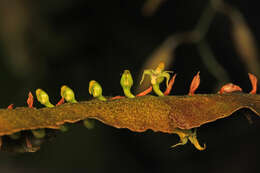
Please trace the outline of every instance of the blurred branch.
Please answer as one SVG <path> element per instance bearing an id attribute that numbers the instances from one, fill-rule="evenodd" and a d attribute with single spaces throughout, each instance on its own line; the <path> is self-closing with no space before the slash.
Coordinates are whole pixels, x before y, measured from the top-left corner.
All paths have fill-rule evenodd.
<path id="1" fill-rule="evenodd" d="M 152 68 L 161 61 L 165 61 L 166 69 L 171 64 L 174 62 L 174 52 L 176 48 L 180 45 L 185 43 L 198 44 L 202 41 L 205 41 L 204 44 L 207 43 L 205 40 L 206 35 L 210 27 L 210 25 L 215 16 L 216 12 L 212 6 L 213 1 L 219 1 L 217 0 L 211 0 L 206 7 L 201 16 L 197 24 L 193 30 L 189 32 L 178 33 L 173 35 L 170 35 L 149 57 L 147 61 L 143 67 L 142 70 Z M 201 60 L 208 60 L 204 63 L 210 72 L 215 76 L 214 74 L 215 74 L 219 72 L 214 69 L 213 70 L 211 64 L 216 64 L 217 61 L 214 58 L 213 53 L 209 53 L 211 49 L 206 49 L 205 44 L 203 50 L 201 47 L 200 51 L 204 56 L 205 55 L 212 54 L 211 58 L 207 59 L 208 58 L 204 58 Z M 149 81 L 147 80 L 143 82 L 143 85 L 138 88 L 138 92 L 148 87 L 149 83 Z M 223 69 L 223 71 L 219 73 L 226 75 L 225 71 L 223 74 L 224 69 L 222 67 L 217 69 Z M 224 79 L 228 79 L 228 76 L 223 76 Z M 203 51 L 205 50 L 208 52 L 202 53 L 201 51 Z M 209 62 L 213 60 L 214 62 L 212 63 Z M 219 66 L 221 66 L 220 63 Z M 208 45 L 207 48 L 209 47 Z"/>
<path id="2" fill-rule="evenodd" d="M 145 16 L 150 16 L 154 15 L 154 14 L 166 0 L 146 0 L 145 4 L 144 5 L 142 10 L 142 14 Z"/>
<path id="3" fill-rule="evenodd" d="M 250 30 L 243 17 L 241 13 L 235 8 L 225 3 L 221 0 L 210 0 L 207 5 L 202 14 L 197 24 L 193 30 L 189 32 L 178 33 L 170 36 L 150 55 L 142 70 L 152 68 L 161 61 L 165 62 L 167 68 L 170 64 L 174 62 L 174 52 L 176 48 L 180 45 L 186 43 L 195 44 L 199 45 L 197 47 L 203 62 L 209 71 L 218 81 L 218 85 L 228 81 L 229 79 L 228 75 L 223 67 L 217 61 L 206 40 L 206 35 L 215 16 L 217 12 L 221 12 L 225 14 L 230 17 L 233 26 L 233 30 L 232 34 L 237 51 L 245 63 L 249 71 L 250 71 L 260 77 L 260 64 L 258 60 L 258 55 L 255 41 Z M 144 82 L 142 86 L 138 88 L 139 91 L 147 88 L 149 84 L 148 80 Z"/>
<path id="4" fill-rule="evenodd" d="M 196 41 L 199 41 L 205 37 L 210 27 L 210 25 L 212 21 L 216 14 L 216 11 L 212 8 L 212 4 L 210 1 L 209 3 L 206 7 L 204 11 L 203 11 L 201 16 L 196 26 L 195 27 L 194 32 L 197 32 L 199 35 L 199 40 Z"/>
<path id="5" fill-rule="evenodd" d="M 236 50 L 240 56 L 240 57 L 244 63 L 245 63 L 248 70 L 249 71 L 257 75 L 258 76 L 260 76 L 260 63 L 258 59 L 259 57 L 257 45 L 253 35 L 246 21 L 240 11 L 234 7 L 226 3 L 225 3 L 221 0 L 219 0 L 219 4 L 218 4 L 214 6 L 217 11 L 221 12 L 229 17 L 232 25 L 232 29 L 231 31 L 234 43 Z"/>
<path id="6" fill-rule="evenodd" d="M 32 68 L 30 61 L 30 55 L 28 46 L 26 43 L 26 32 L 28 28 L 29 20 L 29 15 L 28 10 L 26 7 L 26 3 L 18 0 L 14 0 L 10 1 L 6 0 L 0 1 L 0 33 L 1 39 L 3 43 L 6 56 L 5 57 L 6 62 L 15 75 L 23 77 L 27 75 L 31 72 Z"/>
<path id="7" fill-rule="evenodd" d="M 205 41 L 201 41 L 198 45 L 198 47 L 199 53 L 205 66 L 208 67 L 208 68 L 213 76 L 217 79 L 219 84 L 218 84 L 216 88 L 218 88 L 229 81 L 228 75 L 225 70 L 216 60 L 216 58 L 213 53 L 209 46 L 209 44 Z"/>

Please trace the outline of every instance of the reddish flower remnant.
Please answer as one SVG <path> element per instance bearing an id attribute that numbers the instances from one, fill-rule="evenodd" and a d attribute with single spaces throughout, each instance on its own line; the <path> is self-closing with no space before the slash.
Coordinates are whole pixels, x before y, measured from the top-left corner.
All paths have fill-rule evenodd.
<path id="1" fill-rule="evenodd" d="M 34 99 L 32 94 L 33 93 L 29 92 L 27 102 L 29 108 L 33 108 L 33 99 Z"/>
<path id="2" fill-rule="evenodd" d="M 171 79 L 169 82 L 168 86 L 164 93 L 165 96 L 169 95 L 172 89 L 172 87 L 175 81 L 176 75 L 176 73 Z"/>
<path id="3" fill-rule="evenodd" d="M 26 146 L 29 148 L 32 148 L 32 144 L 29 138 L 27 137 L 25 138 L 26 142 Z"/>
<path id="4" fill-rule="evenodd" d="M 227 84 L 223 86 L 222 87 L 218 93 L 221 94 L 225 93 L 229 93 L 237 91 L 241 91 L 242 93 L 242 89 L 237 85 L 230 83 Z"/>
<path id="5" fill-rule="evenodd" d="M 256 76 L 252 75 L 254 74 L 248 73 L 250 81 L 252 86 L 252 91 L 251 89 L 250 94 L 256 94 L 257 90 L 257 80 Z"/>
<path id="6" fill-rule="evenodd" d="M 8 109 L 13 109 L 14 104 L 10 104 L 7 108 Z"/>
<path id="7" fill-rule="evenodd" d="M 194 95 L 194 94 L 198 87 L 200 83 L 200 77 L 199 73 L 201 72 L 198 72 L 194 77 L 191 83 L 190 88 L 188 95 Z"/>
<path id="8" fill-rule="evenodd" d="M 58 103 L 57 102 L 56 106 L 63 104 L 65 101 L 63 96 Z"/>
<path id="9" fill-rule="evenodd" d="M 136 97 L 144 96 L 148 94 L 152 91 L 152 86 L 149 87 L 149 88 L 144 91 L 143 91 L 135 96 L 138 96 Z"/>
<path id="10" fill-rule="evenodd" d="M 122 98 L 126 98 L 123 96 L 114 96 L 116 97 L 112 97 L 111 100 L 121 99 Z"/>

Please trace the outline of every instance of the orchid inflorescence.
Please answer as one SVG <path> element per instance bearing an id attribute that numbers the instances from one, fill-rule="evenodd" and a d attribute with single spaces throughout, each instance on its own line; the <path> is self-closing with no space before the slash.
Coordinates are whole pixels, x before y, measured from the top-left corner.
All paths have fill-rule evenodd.
<path id="1" fill-rule="evenodd" d="M 170 93 L 176 77 L 176 73 L 171 77 L 172 71 L 164 71 L 165 65 L 162 61 L 155 69 L 148 69 L 144 70 L 140 83 L 141 85 L 146 75 L 147 76 L 150 77 L 150 82 L 151 86 L 147 89 L 140 93 L 135 95 L 131 92 L 131 88 L 133 85 L 133 79 L 131 74 L 129 70 L 124 70 L 124 71 L 121 77 L 120 84 L 123 90 L 125 96 L 117 96 L 110 98 L 106 97 L 102 95 L 102 86 L 96 81 L 92 79 L 89 83 L 89 94 L 93 96 L 96 99 L 102 101 L 107 101 L 125 98 L 133 99 L 137 97 L 143 96 L 149 94 L 153 90 L 155 94 L 161 97 L 169 95 Z M 182 142 L 172 146 L 173 147 L 186 144 L 189 140 L 198 150 L 204 150 L 206 146 L 201 147 L 197 140 L 196 135 L 196 130 L 191 129 L 189 130 L 175 129 L 174 133 L 178 134 Z M 72 104 L 78 103 L 79 102 L 75 99 L 75 95 L 73 91 L 69 86 L 63 85 L 60 92 L 61 96 L 60 101 L 55 105 L 57 106 L 63 104 L 65 101 Z M 43 105 L 48 108 L 52 108 L 56 106 L 50 102 L 48 94 L 42 89 L 37 89 L 36 94 L 37 100 Z M 190 89 L 188 95 L 193 96 L 195 92 L 199 86 L 200 82 L 200 71 L 194 76 L 190 85 Z M 221 94 L 233 92 L 242 91 L 240 87 L 231 83 L 228 83 L 221 88 L 218 94 Z M 256 94 L 257 86 L 257 79 L 254 75 L 249 73 L 249 78 L 251 82 L 252 88 L 249 94 Z M 34 137 L 39 138 L 45 138 L 45 128 L 39 129 L 31 130 Z M 83 123 L 87 128 L 91 129 L 95 126 L 92 121 L 88 119 L 84 119 Z M 33 96 L 31 92 L 29 92 L 27 103 L 29 108 L 33 108 Z M 11 139 L 15 140 L 20 138 L 22 132 L 18 132 L 8 135 Z M 60 131 L 64 132 L 68 131 L 68 126 L 63 124 L 64 125 L 60 125 Z M 166 89 L 163 93 L 160 89 L 160 84 L 164 83 L 163 82 L 165 78 Z M 27 146 L 31 146 L 30 142 L 26 137 Z M 8 106 L 8 109 L 13 109 L 13 104 Z M 2 144 L 0 136 L 0 148 Z"/>
<path id="2" fill-rule="evenodd" d="M 127 98 L 133 98 L 143 96 L 149 94 L 153 89 L 155 93 L 159 96 L 167 95 L 169 94 L 174 81 L 176 74 L 172 79 L 169 84 L 170 75 L 171 71 L 164 71 L 164 63 L 161 62 L 155 70 L 148 69 L 144 71 L 143 77 L 140 83 L 141 83 L 145 75 L 151 76 L 151 87 L 135 96 L 131 91 L 131 87 L 133 86 L 133 79 L 131 74 L 129 70 L 125 70 L 121 77 L 120 84 L 124 92 L 124 96 L 117 96 L 109 99 L 109 100 L 113 100 L 126 97 Z M 60 91 L 61 97 L 60 101 L 55 105 L 57 106 L 63 104 L 65 101 L 69 103 L 79 103 L 75 98 L 75 94 L 71 88 L 63 84 Z M 107 101 L 108 99 L 102 95 L 102 88 L 100 84 L 94 80 L 89 81 L 89 93 L 95 98 L 101 101 Z M 47 108 L 52 108 L 56 106 L 50 102 L 48 94 L 44 90 L 39 88 L 40 89 L 36 89 L 36 97 L 39 102 Z M 45 137 L 46 133 L 45 134 L 45 129 L 41 128 L 43 129 L 38 129 L 32 130 L 33 136 L 40 139 Z M 27 102 L 29 108 L 33 108 L 33 102 L 34 98 L 31 92 L 29 92 Z M 84 120 L 83 119 L 83 123 L 87 128 L 91 129 L 95 126 L 92 121 L 88 119 Z M 162 82 L 166 77 L 166 81 L 167 89 L 163 95 L 159 86 Z M 8 135 L 11 139 L 15 140 L 20 138 L 22 132 L 18 132 Z M 68 125 L 60 125 L 60 131 L 64 132 L 68 131 Z M 30 141 L 26 138 L 27 145 L 31 147 Z M 8 106 L 8 109 L 13 109 L 13 104 Z"/>

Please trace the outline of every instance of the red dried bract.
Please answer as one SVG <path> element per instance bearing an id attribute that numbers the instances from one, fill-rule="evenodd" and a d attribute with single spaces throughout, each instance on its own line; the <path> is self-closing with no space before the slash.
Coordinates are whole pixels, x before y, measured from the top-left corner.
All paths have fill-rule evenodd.
<path id="1" fill-rule="evenodd" d="M 194 77 L 191 83 L 190 88 L 188 95 L 194 95 L 195 92 L 199 86 L 200 82 L 200 77 L 199 73 L 201 72 L 198 72 Z"/>
<path id="2" fill-rule="evenodd" d="M 10 104 L 7 108 L 8 109 L 13 109 L 14 104 Z"/>
<path id="3" fill-rule="evenodd" d="M 34 99 L 32 94 L 33 93 L 29 92 L 27 102 L 29 108 L 33 108 L 33 99 Z"/>
<path id="4" fill-rule="evenodd" d="M 257 90 L 257 80 L 256 76 L 252 75 L 254 74 L 248 73 L 250 81 L 252 86 L 252 91 L 251 89 L 250 94 L 256 94 Z"/>
<path id="5" fill-rule="evenodd" d="M 172 89 L 172 87 L 175 81 L 176 75 L 175 73 L 174 75 L 169 82 L 168 86 L 165 92 L 164 93 L 165 96 L 169 95 Z"/>
<path id="6" fill-rule="evenodd" d="M 144 96 L 150 93 L 152 90 L 153 89 L 151 85 L 149 88 L 142 92 L 136 95 L 137 97 Z"/>
<path id="7" fill-rule="evenodd" d="M 114 100 L 118 99 L 125 98 L 124 96 L 116 96 L 114 97 L 113 97 L 109 100 Z"/>
<path id="8" fill-rule="evenodd" d="M 63 104 L 64 104 L 65 100 L 63 97 L 62 97 L 58 103 L 57 102 L 56 106 Z"/>
<path id="9" fill-rule="evenodd" d="M 233 92 L 238 91 L 242 92 L 242 89 L 237 85 L 231 84 L 233 83 L 229 83 L 227 84 L 226 84 L 223 86 L 222 87 L 218 93 L 221 94 L 225 93 L 229 93 Z"/>

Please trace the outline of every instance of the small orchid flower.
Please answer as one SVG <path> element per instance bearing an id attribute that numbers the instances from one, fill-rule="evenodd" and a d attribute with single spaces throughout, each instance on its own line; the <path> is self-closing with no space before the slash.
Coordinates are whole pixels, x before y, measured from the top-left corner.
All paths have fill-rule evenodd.
<path id="1" fill-rule="evenodd" d="M 132 76 L 129 70 L 124 70 L 124 74 L 123 72 L 120 82 L 120 83 L 123 89 L 125 96 L 129 98 L 135 98 L 135 97 L 131 92 L 131 88 L 133 84 L 133 81 Z"/>
<path id="2" fill-rule="evenodd" d="M 72 103 L 77 103 L 77 100 L 75 99 L 75 95 L 72 89 L 65 85 L 64 84 L 61 88 L 61 95 L 67 102 Z"/>
<path id="3" fill-rule="evenodd" d="M 202 147 L 199 143 L 197 137 L 197 129 L 191 130 L 190 128 L 189 130 L 185 129 L 175 129 L 175 131 L 174 131 L 180 138 L 180 142 L 170 147 L 173 148 L 174 148 L 181 145 L 185 145 L 189 140 L 198 150 L 204 150 L 206 149 L 206 145 L 204 144 Z"/>
<path id="4" fill-rule="evenodd" d="M 153 87 L 154 92 L 159 96 L 164 96 L 164 94 L 160 89 L 159 85 L 163 82 L 164 78 L 166 78 L 166 85 L 168 88 L 168 83 L 170 79 L 170 74 L 168 74 L 173 72 L 171 71 L 164 71 L 165 66 L 166 65 L 162 62 L 161 61 L 155 70 L 151 69 L 144 70 L 140 84 L 143 82 L 144 78 L 146 75 L 150 76 L 151 80 L 151 83 Z"/>
<path id="5" fill-rule="evenodd" d="M 50 103 L 48 94 L 44 91 L 41 89 L 37 89 L 36 92 L 36 96 L 38 101 L 43 105 L 47 107 L 53 107 L 55 106 L 51 103 Z"/>
<path id="6" fill-rule="evenodd" d="M 106 101 L 107 100 L 102 94 L 102 88 L 100 84 L 96 81 L 95 80 L 91 80 L 89 83 L 89 92 L 92 96 L 93 95 L 94 98 L 97 98 L 102 101 Z"/>

